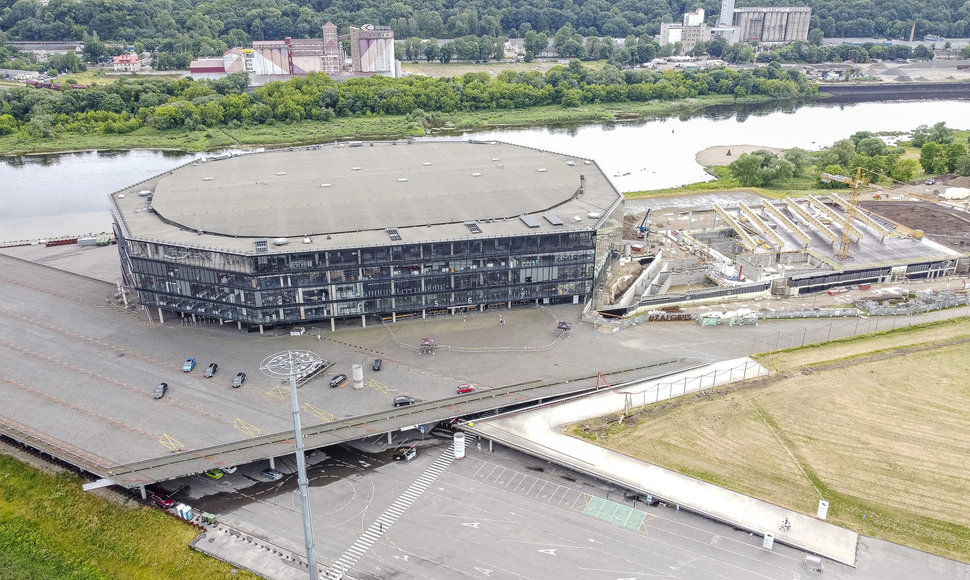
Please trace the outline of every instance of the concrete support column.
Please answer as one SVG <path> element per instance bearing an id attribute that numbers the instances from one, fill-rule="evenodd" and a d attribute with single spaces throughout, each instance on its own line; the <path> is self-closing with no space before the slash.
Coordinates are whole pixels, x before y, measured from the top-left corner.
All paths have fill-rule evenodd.
<path id="1" fill-rule="evenodd" d="M 512 306 L 511 301 L 508 301 L 507 304 L 507 308 L 511 309 Z"/>
<path id="2" fill-rule="evenodd" d="M 237 329 L 241 330 L 241 321 L 237 321 Z"/>
<path id="3" fill-rule="evenodd" d="M 147 495 L 145 486 L 140 484 L 139 489 L 142 501 L 143 500 L 147 499 Z"/>
<path id="4" fill-rule="evenodd" d="M 365 315 L 362 314 L 361 317 L 362 328 L 366 328 L 366 319 Z"/>
<path id="5" fill-rule="evenodd" d="M 493 443 L 492 439 L 488 441 L 489 447 L 489 452 L 494 452 Z"/>
<path id="6" fill-rule="evenodd" d="M 392 444 L 392 432 L 390 431 L 388 432 L 387 433 L 387 444 L 390 445 Z"/>
<path id="7" fill-rule="evenodd" d="M 220 326 L 224 325 L 225 320 L 220 318 L 219 321 Z"/>
<path id="8" fill-rule="evenodd" d="M 335 319 L 333 318 L 330 319 L 331 331 L 334 332 L 335 332 Z"/>
<path id="9" fill-rule="evenodd" d="M 196 317 L 197 316 L 193 313 L 192 312 L 191 317 L 193 324 L 197 322 Z"/>
<path id="10" fill-rule="evenodd" d="M 480 304 L 478 308 L 480 312 L 483 312 L 485 308 L 485 306 L 484 304 Z"/>
<path id="11" fill-rule="evenodd" d="M 271 469 L 275 469 L 275 459 L 274 457 L 270 457 L 269 460 L 269 464 Z"/>
<path id="12" fill-rule="evenodd" d="M 422 309 L 422 319 L 426 319 L 426 309 Z"/>
<path id="13" fill-rule="evenodd" d="M 159 319 L 160 323 L 164 323 L 163 311 L 160 307 L 156 310 L 158 310 Z"/>
<path id="14" fill-rule="evenodd" d="M 261 335 L 264 334 L 264 329 L 263 324 L 260 324 L 259 327 L 259 331 Z"/>
<path id="15" fill-rule="evenodd" d="M 396 312 L 392 312 L 392 323 L 396 323 Z"/>

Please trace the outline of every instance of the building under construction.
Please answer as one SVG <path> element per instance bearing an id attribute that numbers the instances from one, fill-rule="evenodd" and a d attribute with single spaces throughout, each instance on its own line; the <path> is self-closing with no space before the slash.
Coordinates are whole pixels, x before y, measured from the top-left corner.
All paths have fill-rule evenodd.
<path id="1" fill-rule="evenodd" d="M 685 211 L 652 211 L 650 224 L 628 216 L 626 238 L 645 237 L 627 244 L 627 281 L 616 290 L 601 293 L 600 310 L 631 312 L 691 302 L 767 296 L 793 296 L 846 286 L 966 274 L 970 268 L 970 216 L 964 203 L 946 203 L 901 196 L 891 200 L 878 194 L 870 201 L 853 204 L 849 193 L 835 193 L 777 200 L 762 199 L 745 194 L 746 201 L 727 201 Z M 638 259 L 636 249 L 645 255 Z"/>

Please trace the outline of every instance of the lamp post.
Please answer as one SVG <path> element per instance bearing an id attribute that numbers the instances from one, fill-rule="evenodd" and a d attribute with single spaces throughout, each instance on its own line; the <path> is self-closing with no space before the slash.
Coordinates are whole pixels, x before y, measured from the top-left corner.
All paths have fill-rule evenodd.
<path id="1" fill-rule="evenodd" d="M 308 496 L 308 481 L 306 470 L 302 431 L 297 397 L 296 380 L 298 375 L 302 376 L 318 368 L 322 363 L 322 359 L 314 353 L 307 351 L 287 351 L 271 355 L 260 362 L 260 371 L 270 377 L 289 377 L 290 388 L 291 408 L 293 418 L 299 491 L 304 530 L 307 563 L 311 580 L 318 580 L 318 575 L 314 552 L 314 545 Z"/>

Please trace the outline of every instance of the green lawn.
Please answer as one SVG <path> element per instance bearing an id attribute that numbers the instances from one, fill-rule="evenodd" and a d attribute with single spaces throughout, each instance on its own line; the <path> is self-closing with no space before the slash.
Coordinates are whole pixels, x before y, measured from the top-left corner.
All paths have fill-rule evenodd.
<path id="1" fill-rule="evenodd" d="M 82 491 L 82 480 L 71 473 L 53 474 L 41 471 L 5 455 L 0 456 L 0 578 L 7 580 L 30 580 L 51 578 L 110 579 L 205 578 L 258 578 L 254 575 L 189 549 L 188 543 L 199 533 L 198 529 L 132 500 L 122 505 Z"/>

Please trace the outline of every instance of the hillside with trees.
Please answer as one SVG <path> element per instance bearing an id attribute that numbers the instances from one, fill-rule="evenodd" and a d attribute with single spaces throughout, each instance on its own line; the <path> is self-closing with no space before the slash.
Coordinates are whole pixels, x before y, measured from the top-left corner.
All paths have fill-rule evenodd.
<path id="1" fill-rule="evenodd" d="M 458 38 L 466 36 L 521 37 L 530 31 L 552 35 L 568 24 L 580 36 L 622 38 L 657 34 L 663 21 L 678 21 L 683 13 L 703 6 L 709 25 L 717 20 L 721 0 L 565 0 L 554 2 L 543 0 L 425 0 L 421 2 L 364 0 L 123 0 L 48 0 L 0 0 L 0 40 L 61 40 L 99 37 L 104 42 L 142 43 L 146 49 L 203 56 L 219 54 L 229 47 L 243 46 L 255 40 L 316 37 L 327 20 L 336 23 L 343 34 L 348 26 L 368 23 L 392 26 L 397 38 Z M 917 39 L 929 34 L 945 37 L 970 37 L 970 4 L 964 0 L 738 0 L 737 6 L 810 6 L 813 10 L 811 26 L 825 37 L 860 37 L 907 39 L 915 22 Z"/>

